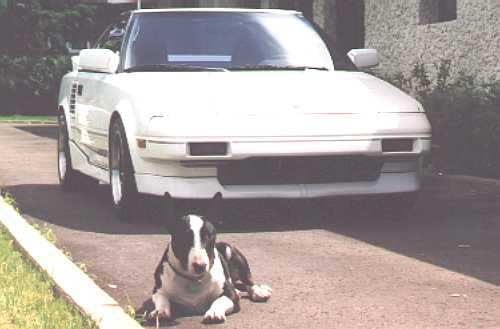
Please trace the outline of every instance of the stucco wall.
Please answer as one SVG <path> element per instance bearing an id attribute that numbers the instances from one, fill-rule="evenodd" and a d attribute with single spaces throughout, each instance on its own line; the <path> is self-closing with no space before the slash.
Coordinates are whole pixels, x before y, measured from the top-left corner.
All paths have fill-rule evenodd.
<path id="1" fill-rule="evenodd" d="M 336 30 L 335 21 L 336 13 L 334 8 L 337 0 L 300 0 L 303 1 L 313 1 L 313 20 L 335 39 L 335 28 Z M 261 0 L 262 8 L 280 8 L 280 0 Z M 344 1 L 346 0 L 339 0 Z"/>
<path id="2" fill-rule="evenodd" d="M 459 70 L 472 75 L 483 81 L 489 81 L 493 75 L 500 79 L 500 0 L 457 0 L 457 20 L 439 23 L 423 25 L 418 24 L 419 0 L 365 0 L 365 41 L 366 47 L 377 48 L 380 54 L 381 64 L 378 70 L 384 73 L 410 72 L 414 63 L 418 61 L 424 63 L 430 72 L 435 72 L 434 64 L 443 59 L 448 59 L 452 61 L 452 74 L 455 78 Z"/>
<path id="3" fill-rule="evenodd" d="M 329 34 L 334 38 L 336 34 L 336 27 L 335 23 L 336 19 L 335 2 L 338 0 L 315 0 L 313 3 L 313 20 L 320 26 Z"/>

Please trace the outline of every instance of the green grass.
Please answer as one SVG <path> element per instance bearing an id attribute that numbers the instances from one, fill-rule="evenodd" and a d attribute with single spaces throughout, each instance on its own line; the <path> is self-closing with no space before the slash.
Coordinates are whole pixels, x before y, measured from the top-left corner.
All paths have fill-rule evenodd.
<path id="1" fill-rule="evenodd" d="M 56 122 L 56 117 L 54 116 L 39 116 L 19 115 L 11 115 L 3 116 L 5 115 L 0 115 L 0 122 L 19 121 L 45 121 Z"/>
<path id="2" fill-rule="evenodd" d="M 0 228 L 0 329 L 26 329 L 30 328 L 57 329 L 97 328 L 91 319 L 83 316 L 62 298 L 54 295 L 54 287 L 50 280 L 33 266 L 25 261 L 22 255 L 12 247 L 12 241 L 5 231 Z"/>

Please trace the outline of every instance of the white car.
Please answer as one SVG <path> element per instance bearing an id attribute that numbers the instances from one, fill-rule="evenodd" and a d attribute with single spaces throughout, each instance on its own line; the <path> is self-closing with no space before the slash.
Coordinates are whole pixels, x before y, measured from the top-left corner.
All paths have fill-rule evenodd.
<path id="1" fill-rule="evenodd" d="M 224 198 L 311 198 L 332 196 L 396 194 L 411 198 L 419 188 L 422 158 L 431 148 L 431 128 L 421 105 L 411 97 L 386 82 L 357 70 L 378 65 L 376 50 L 360 49 L 344 53 L 327 40 L 319 29 L 296 11 L 231 9 L 171 9 L 167 10 L 138 10 L 122 17 L 105 31 L 93 49 L 85 49 L 73 60 L 74 70 L 63 77 L 59 97 L 59 173 L 61 185 L 67 189 L 78 188 L 88 177 L 110 184 L 114 206 L 121 216 L 129 216 L 140 193 L 179 198 L 208 199 L 218 195 Z"/>

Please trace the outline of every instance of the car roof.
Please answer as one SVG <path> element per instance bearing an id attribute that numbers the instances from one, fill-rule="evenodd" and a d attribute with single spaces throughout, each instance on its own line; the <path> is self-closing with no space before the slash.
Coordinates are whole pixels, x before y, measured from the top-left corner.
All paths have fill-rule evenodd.
<path id="1" fill-rule="evenodd" d="M 243 13 L 262 13 L 285 14 L 300 14 L 300 12 L 294 10 L 272 9 L 258 9 L 236 8 L 171 8 L 167 9 L 141 9 L 131 11 L 134 13 L 151 13 L 174 12 L 220 12 Z"/>

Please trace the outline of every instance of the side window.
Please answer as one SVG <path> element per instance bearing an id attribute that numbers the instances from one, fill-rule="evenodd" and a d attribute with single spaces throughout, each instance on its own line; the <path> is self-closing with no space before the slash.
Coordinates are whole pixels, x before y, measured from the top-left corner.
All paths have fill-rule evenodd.
<path id="1" fill-rule="evenodd" d="M 103 44 L 105 43 L 108 38 L 111 27 L 110 25 L 101 35 L 94 46 L 94 48 L 102 48 Z"/>
<path id="2" fill-rule="evenodd" d="M 120 51 L 125 33 L 126 27 L 128 20 L 129 16 L 127 12 L 121 15 L 121 19 L 116 23 L 113 24 L 106 29 L 97 42 L 95 48 L 102 48 L 109 49 L 115 52 Z"/>
<path id="3" fill-rule="evenodd" d="M 123 37 L 125 33 L 125 26 L 115 25 L 109 30 L 107 39 L 105 40 L 104 41 L 100 48 L 104 48 L 112 50 L 114 52 L 120 51 L 123 39 Z"/>

